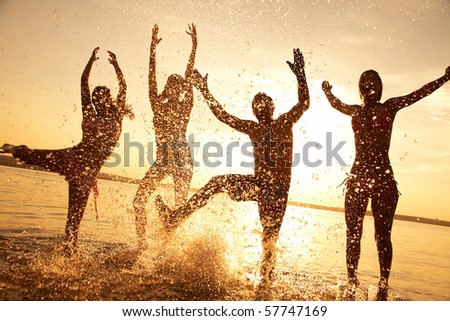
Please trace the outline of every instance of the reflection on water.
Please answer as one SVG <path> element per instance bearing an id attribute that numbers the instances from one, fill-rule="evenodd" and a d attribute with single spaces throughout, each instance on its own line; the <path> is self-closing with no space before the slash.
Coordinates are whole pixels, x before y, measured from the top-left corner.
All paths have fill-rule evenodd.
<path id="1" fill-rule="evenodd" d="M 259 220 L 255 203 L 235 203 L 222 196 L 215 197 L 211 203 L 197 212 L 171 235 L 165 235 L 153 208 L 148 207 L 149 249 L 140 255 L 135 250 L 134 214 L 131 204 L 137 185 L 100 180 L 99 219 L 97 222 L 91 200 L 82 222 L 79 243 L 79 253 L 75 258 L 67 259 L 62 256 L 61 245 L 66 215 L 67 189 L 66 183 L 59 175 L 0 166 L 0 184 L 2 191 L 0 202 L 0 268 L 5 272 L 0 278 L 0 298 L 8 300 L 254 300 L 261 249 Z M 340 300 L 340 289 L 345 282 L 345 226 L 342 214 L 292 207 L 288 207 L 278 243 L 279 252 L 271 298 L 275 300 Z M 448 228 L 396 221 L 394 225 L 394 260 L 391 284 L 391 299 L 434 300 L 448 300 L 450 284 L 448 269 L 450 257 L 447 251 L 450 237 Z M 371 299 L 371 290 L 377 284 L 378 270 L 371 218 L 366 218 L 360 272 L 362 288 L 360 299 Z M 170 202 L 173 197 L 162 188 L 157 191 Z M 435 252 L 427 240 L 436 244 Z M 411 245 L 410 238 L 415 237 L 416 244 Z M 424 236 L 419 243 L 418 235 Z"/>

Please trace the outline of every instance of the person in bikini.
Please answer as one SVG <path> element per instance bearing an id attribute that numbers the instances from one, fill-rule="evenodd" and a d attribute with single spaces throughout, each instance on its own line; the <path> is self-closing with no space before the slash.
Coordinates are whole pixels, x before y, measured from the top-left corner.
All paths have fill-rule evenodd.
<path id="1" fill-rule="evenodd" d="M 153 114 L 153 122 L 156 139 L 156 161 L 147 172 L 138 187 L 133 203 L 135 213 L 138 248 L 144 251 L 148 246 L 146 234 L 147 219 L 145 209 L 146 204 L 159 183 L 168 175 L 172 176 L 174 181 L 175 204 L 179 206 L 186 202 L 193 173 L 193 161 L 186 137 L 186 133 L 193 105 L 193 86 L 191 81 L 193 72 L 197 45 L 197 38 L 196 27 L 193 23 L 186 32 L 192 39 L 192 48 L 185 72 L 184 78 L 180 75 L 174 74 L 169 76 L 163 92 L 158 95 L 156 77 L 156 47 L 162 39 L 158 37 L 159 26 L 154 25 L 150 50 L 149 67 L 149 99 Z"/>
<path id="2" fill-rule="evenodd" d="M 64 176 L 69 185 L 68 213 L 65 230 L 64 251 L 69 257 L 76 250 L 79 228 L 91 190 L 96 187 L 96 178 L 98 173 L 106 160 L 111 154 L 116 145 L 122 131 L 122 120 L 126 114 L 132 120 L 135 114 L 126 106 L 126 83 L 114 53 L 108 51 L 109 61 L 115 69 L 119 85 L 119 90 L 116 101 L 112 99 L 110 89 L 104 86 L 97 86 L 91 93 L 88 80 L 93 63 L 98 59 L 97 54 L 100 48 L 96 47 L 93 51 L 81 77 L 82 123 L 83 136 L 81 142 L 72 147 L 58 150 L 51 150 L 31 149 L 24 145 L 17 146 L 9 145 L 7 151 L 12 153 L 13 157 L 27 164 L 38 166 Z"/>
<path id="3" fill-rule="evenodd" d="M 419 89 L 407 95 L 388 99 L 384 102 L 380 102 L 383 88 L 381 79 L 377 71 L 371 70 L 363 72 L 359 80 L 359 88 L 362 105 L 347 105 L 334 96 L 331 91 L 332 87 L 327 80 L 323 82 L 322 88 L 332 107 L 345 114 L 352 117 L 356 153 L 354 162 L 346 182 L 345 205 L 346 235 L 346 254 L 349 296 L 350 300 L 358 285 L 357 271 L 360 254 L 360 245 L 362 234 L 364 217 L 370 197 L 375 227 L 375 237 L 380 269 L 380 276 L 376 300 L 387 300 L 388 290 L 388 281 L 391 269 L 392 259 L 392 252 L 391 231 L 399 194 L 389 156 L 389 151 L 394 120 L 398 111 L 413 104 L 423 98 L 429 95 L 446 83 L 450 78 L 450 66 L 446 70 L 445 75 L 425 85 Z"/>
<path id="4" fill-rule="evenodd" d="M 261 278 L 260 289 L 264 291 L 270 284 L 272 272 L 276 258 L 276 244 L 284 216 L 287 203 L 290 185 L 293 150 L 293 126 L 309 107 L 309 93 L 306 80 L 303 57 L 299 49 L 294 49 L 294 63 L 287 62 L 297 79 L 298 89 L 298 103 L 288 112 L 274 119 L 273 115 L 275 107 L 271 98 L 264 93 L 255 94 L 252 104 L 252 110 L 258 121 L 240 119 L 228 113 L 211 94 L 207 85 L 207 74 L 204 78 L 198 71 L 195 72 L 194 83 L 204 97 L 213 114 L 222 122 L 236 130 L 249 135 L 252 144 L 255 161 L 254 174 L 247 175 L 231 174 L 216 176 L 211 178 L 208 183 L 192 196 L 186 204 L 171 211 L 164 203 L 159 195 L 156 199 L 156 205 L 167 230 L 171 231 L 195 211 L 205 206 L 216 193 L 227 193 L 233 201 L 256 201 L 263 230 L 262 235 L 263 250 L 260 273 Z"/>

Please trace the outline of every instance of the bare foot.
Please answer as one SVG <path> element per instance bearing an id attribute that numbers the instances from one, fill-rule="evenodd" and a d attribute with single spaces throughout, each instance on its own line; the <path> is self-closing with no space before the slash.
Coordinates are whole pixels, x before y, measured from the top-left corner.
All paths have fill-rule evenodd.
<path id="1" fill-rule="evenodd" d="M 12 148 L 13 150 L 14 145 L 6 143 L 0 148 L 4 153 L 12 153 Z"/>
<path id="2" fill-rule="evenodd" d="M 378 301 L 387 301 L 388 297 L 388 288 L 389 288 L 386 280 L 383 279 L 379 281 L 377 294 L 376 299 Z"/>

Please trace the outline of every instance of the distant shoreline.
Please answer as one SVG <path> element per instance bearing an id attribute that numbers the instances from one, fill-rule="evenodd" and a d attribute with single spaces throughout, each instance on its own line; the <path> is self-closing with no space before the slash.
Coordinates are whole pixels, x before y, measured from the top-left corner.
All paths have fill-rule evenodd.
<path id="1" fill-rule="evenodd" d="M 413 216 L 399 214 L 395 214 L 395 219 L 398 220 L 420 223 L 443 226 L 450 227 L 450 221 Z M 27 169 L 45 171 L 47 171 L 39 167 L 16 162 L 11 156 L 10 154 L 0 154 L 0 166 L 7 166 Z M 315 204 L 298 202 L 294 201 L 289 201 L 288 204 L 292 206 L 330 211 L 343 213 L 344 209 L 339 207 L 325 206 Z M 113 181 L 134 184 L 139 184 L 140 179 L 131 178 L 112 174 L 104 173 L 99 173 L 98 178 L 100 179 Z M 372 216 L 372 211 L 367 211 L 365 215 Z M 198 189 L 191 189 L 192 191 L 196 191 Z"/>

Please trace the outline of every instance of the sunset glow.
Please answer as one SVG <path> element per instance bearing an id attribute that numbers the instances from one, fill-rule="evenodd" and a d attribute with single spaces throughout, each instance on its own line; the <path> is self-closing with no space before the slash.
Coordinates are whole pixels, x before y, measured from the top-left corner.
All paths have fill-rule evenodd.
<path id="1" fill-rule="evenodd" d="M 305 142 L 317 142 L 325 147 L 326 132 L 332 133 L 333 145 L 345 141 L 340 153 L 347 166 L 342 166 L 334 160 L 330 167 L 325 164 L 315 167 L 300 165 L 294 168 L 290 196 L 290 200 L 343 208 L 342 187 L 338 187 L 349 171 L 354 157 L 353 135 L 349 118 L 331 108 L 321 89 L 322 80 L 328 80 L 333 86 L 333 92 L 345 103 L 360 103 L 357 84 L 360 74 L 367 69 L 376 69 L 383 80 L 384 88 L 382 100 L 406 94 L 443 75 L 449 64 L 450 5 L 448 1 L 362 1 L 351 3 L 344 1 L 247 0 L 243 1 L 194 0 L 190 1 L 47 1 L 0 1 L 0 143 L 25 144 L 33 148 L 60 148 L 75 145 L 81 138 L 80 76 L 93 48 L 100 46 L 100 60 L 94 65 L 90 85 L 104 84 L 117 91 L 115 75 L 107 60 L 107 50 L 115 51 L 128 85 L 127 101 L 133 106 L 136 116 L 135 121 L 125 120 L 120 144 L 124 145 L 124 134 L 145 146 L 154 141 L 152 115 L 148 99 L 148 62 L 151 28 L 157 22 L 162 40 L 158 47 L 156 68 L 159 93 L 171 73 L 184 73 L 191 44 L 185 32 L 189 23 L 197 24 L 198 49 L 195 67 L 203 74 L 209 73 L 209 90 L 228 112 L 242 119 L 254 119 L 251 110 L 251 100 L 256 93 L 265 92 L 275 100 L 276 116 L 288 110 L 297 103 L 295 78 L 285 61 L 292 61 L 292 48 L 300 48 L 304 54 L 311 101 L 311 107 L 294 127 L 296 153 L 301 153 Z M 450 85 L 446 84 L 432 95 L 398 114 L 394 126 L 390 156 L 401 194 L 397 213 L 449 220 L 450 142 Z M 224 146 L 235 141 L 244 144 L 249 139 L 216 120 L 200 95 L 196 94 L 188 135 L 192 134 L 202 147 L 212 140 Z M 233 166 L 220 166 L 213 168 L 203 165 L 195 168 L 192 187 L 199 188 L 212 176 L 221 173 L 250 173 L 251 169 L 240 166 L 241 161 L 252 160 L 235 149 L 233 153 Z M 103 171 L 141 179 L 150 165 L 140 167 L 134 148 L 131 163 L 135 166 L 107 168 Z M 324 158 L 324 148 L 310 154 L 312 160 Z M 199 161 L 204 156 L 200 147 L 194 153 Z M 115 152 L 123 156 L 123 148 L 118 147 Z"/>

